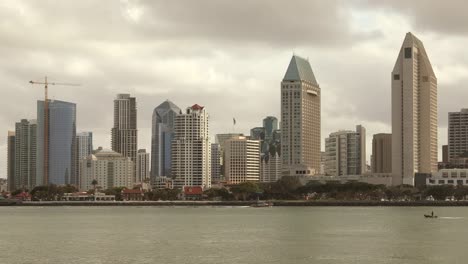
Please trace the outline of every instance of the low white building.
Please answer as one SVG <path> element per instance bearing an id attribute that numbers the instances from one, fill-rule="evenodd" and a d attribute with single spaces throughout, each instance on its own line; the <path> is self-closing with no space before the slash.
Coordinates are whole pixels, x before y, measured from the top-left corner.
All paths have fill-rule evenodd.
<path id="1" fill-rule="evenodd" d="M 174 187 L 174 183 L 172 178 L 164 176 L 158 176 L 154 178 L 153 178 L 151 183 L 151 187 L 153 190 L 158 189 L 173 189 Z"/>
<path id="2" fill-rule="evenodd" d="M 426 185 L 430 186 L 439 185 L 468 185 L 468 169 L 441 169 L 440 171 L 432 173 L 431 177 L 426 178 Z"/>
<path id="3" fill-rule="evenodd" d="M 88 156 L 87 158 L 80 161 L 80 191 L 87 191 L 94 188 L 92 183 L 95 179 L 97 182 L 96 187 L 100 187 L 103 190 L 115 187 L 126 187 L 130 189 L 133 188 L 134 182 L 133 182 L 135 170 L 134 168 L 134 164 L 129 157 L 124 157 L 120 154 L 114 151 L 106 149 L 103 149 L 98 151 L 93 155 Z"/>

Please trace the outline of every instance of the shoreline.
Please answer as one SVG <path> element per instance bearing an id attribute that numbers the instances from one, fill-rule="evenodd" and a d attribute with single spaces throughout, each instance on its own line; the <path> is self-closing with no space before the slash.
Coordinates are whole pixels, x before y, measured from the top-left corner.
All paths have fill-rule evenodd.
<path id="1" fill-rule="evenodd" d="M 256 201 L 44 201 L 38 202 L 21 202 L 17 203 L 13 202 L 7 203 L 0 203 L 0 206 L 249 206 L 256 203 Z M 293 200 L 289 201 L 272 201 L 274 207 L 282 206 L 280 207 L 292 206 L 297 207 L 308 206 L 368 206 L 403 207 L 430 206 L 462 207 L 463 206 L 468 206 L 468 201 L 314 201 Z"/>

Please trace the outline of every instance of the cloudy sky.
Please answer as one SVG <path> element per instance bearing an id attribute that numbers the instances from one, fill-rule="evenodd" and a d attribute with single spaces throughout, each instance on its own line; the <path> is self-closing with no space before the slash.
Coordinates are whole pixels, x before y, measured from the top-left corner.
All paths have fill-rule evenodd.
<path id="1" fill-rule="evenodd" d="M 280 83 L 293 53 L 308 58 L 322 90 L 322 138 L 338 129 L 353 129 L 357 123 L 367 127 L 368 155 L 372 134 L 391 131 L 390 120 L 390 74 L 406 32 L 411 31 L 423 41 L 438 79 L 439 127 L 439 145 L 447 143 L 447 113 L 468 106 L 468 88 L 464 85 L 468 80 L 468 18 L 464 1 L 270 1 L 266 0 L 248 1 L 210 0 L 162 1 L 12 1 L 0 1 L 0 77 L 2 96 L 0 107 L 0 129 L 4 136 L 0 144 L 0 177 L 6 177 L 6 131 L 14 129 L 14 123 L 23 118 L 36 119 L 36 100 L 43 98 L 43 88 L 29 85 L 28 80 L 40 80 L 47 74 L 52 81 L 81 83 L 80 87 L 52 87 L 49 92 L 53 98 L 77 103 L 77 131 L 94 131 L 94 146 L 109 147 L 112 122 L 113 100 L 117 93 L 130 93 L 137 97 L 138 109 L 139 147 L 149 149 L 150 141 L 151 115 L 154 108 L 168 98 L 182 108 L 196 103 L 206 106 L 211 116 L 210 124 L 211 134 L 232 131 L 232 116 L 237 118 L 236 132 L 248 133 L 250 128 L 261 125 L 262 118 L 268 115 L 280 116 Z"/>

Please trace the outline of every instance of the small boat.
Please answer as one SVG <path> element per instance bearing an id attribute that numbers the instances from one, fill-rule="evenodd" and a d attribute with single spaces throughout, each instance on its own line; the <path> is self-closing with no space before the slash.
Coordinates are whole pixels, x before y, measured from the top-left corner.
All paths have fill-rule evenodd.
<path id="1" fill-rule="evenodd" d="M 431 211 L 431 214 L 424 214 L 424 217 L 427 218 L 437 218 L 436 214 L 435 216 L 433 211 L 432 213 Z"/>

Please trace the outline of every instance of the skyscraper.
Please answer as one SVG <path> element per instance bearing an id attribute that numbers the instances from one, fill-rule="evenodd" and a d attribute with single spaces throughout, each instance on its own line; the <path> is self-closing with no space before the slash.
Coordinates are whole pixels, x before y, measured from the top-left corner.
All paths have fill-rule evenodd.
<path id="1" fill-rule="evenodd" d="M 23 119 L 15 124 L 15 166 L 14 189 L 28 189 L 30 190 L 36 186 L 36 154 L 37 148 L 37 124 L 36 120 L 31 120 Z"/>
<path id="2" fill-rule="evenodd" d="M 212 183 L 216 183 L 220 181 L 221 179 L 221 155 L 220 144 L 216 143 L 212 143 L 211 146 L 211 179 Z"/>
<path id="3" fill-rule="evenodd" d="M 458 112 L 449 112 L 448 115 L 448 163 L 453 159 L 457 158 L 461 155 L 468 151 L 468 109 L 462 109 Z"/>
<path id="4" fill-rule="evenodd" d="M 372 156 L 371 161 L 372 173 L 392 173 L 392 134 L 379 133 L 373 136 L 372 145 Z"/>
<path id="5" fill-rule="evenodd" d="M 136 171 L 136 179 L 135 183 L 144 183 L 149 181 L 150 174 L 149 170 L 150 160 L 150 154 L 146 152 L 146 149 L 140 149 L 137 154 Z"/>
<path id="6" fill-rule="evenodd" d="M 116 99 L 114 101 L 114 125 L 111 131 L 112 135 L 112 139 L 111 146 L 112 150 L 123 155 L 125 157 L 129 157 L 135 164 L 137 153 L 137 110 L 135 97 L 131 97 L 130 94 L 118 94 Z"/>
<path id="7" fill-rule="evenodd" d="M 7 144 L 7 173 L 8 189 L 9 191 L 13 191 L 16 189 L 15 184 L 15 132 L 13 131 L 8 131 Z"/>
<path id="8" fill-rule="evenodd" d="M 278 121 L 276 117 L 271 116 L 267 116 L 267 117 L 263 119 L 263 127 L 265 130 L 265 141 L 269 143 L 273 140 L 273 132 L 276 130 L 278 130 Z"/>
<path id="9" fill-rule="evenodd" d="M 340 131 L 332 133 L 330 135 L 325 141 L 325 171 L 326 175 L 334 176 L 353 175 L 362 175 L 366 170 L 366 135 L 365 128 L 360 125 L 356 126 L 356 131 Z"/>
<path id="10" fill-rule="evenodd" d="M 152 178 L 160 176 L 171 176 L 171 143 L 174 136 L 174 123 L 176 115 L 181 112 L 180 108 L 170 101 L 167 100 L 154 109 L 152 119 L 152 131 L 151 154 L 151 174 Z"/>
<path id="11" fill-rule="evenodd" d="M 172 175 L 174 179 L 174 187 L 181 188 L 184 186 L 201 186 L 205 188 L 211 187 L 211 158 L 210 151 L 211 147 L 208 128 L 208 114 L 203 106 L 196 104 L 187 108 L 185 112 L 176 116 L 174 128 L 175 134 L 172 143 Z"/>
<path id="12" fill-rule="evenodd" d="M 92 132 L 81 132 L 76 134 L 76 140 L 75 169 L 75 176 L 72 180 L 72 184 L 78 186 L 80 185 L 80 181 L 79 177 L 80 173 L 80 162 L 81 160 L 86 158 L 90 155 L 92 154 L 93 148 L 93 136 Z"/>
<path id="13" fill-rule="evenodd" d="M 414 185 L 414 173 L 430 173 L 437 170 L 437 80 L 422 42 L 411 33 L 407 33 L 400 51 L 391 76 L 392 81 L 392 172 L 394 185 L 407 184 Z"/>
<path id="14" fill-rule="evenodd" d="M 283 176 L 306 175 L 311 175 L 319 173 L 320 169 L 321 121 L 321 91 L 308 60 L 302 58 L 298 56 L 294 55 L 291 60 L 285 75 L 281 84 L 281 142 L 282 170 Z"/>
<path id="15" fill-rule="evenodd" d="M 57 184 L 61 185 L 66 184 L 71 184 L 74 177 L 75 170 L 76 118 L 76 104 L 57 100 L 49 100 L 48 106 L 49 112 L 48 119 L 49 123 L 48 128 L 48 179 L 46 183 L 44 180 L 44 106 L 44 101 L 37 101 L 37 142 L 36 173 L 37 177 L 36 184 L 38 185 Z"/>

